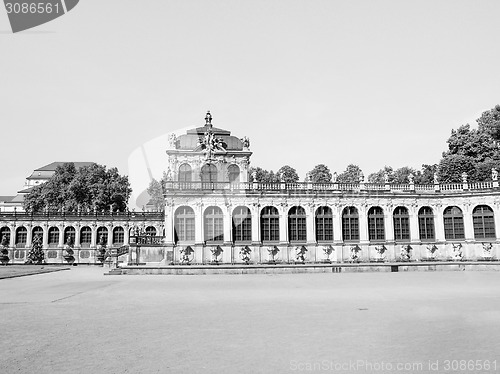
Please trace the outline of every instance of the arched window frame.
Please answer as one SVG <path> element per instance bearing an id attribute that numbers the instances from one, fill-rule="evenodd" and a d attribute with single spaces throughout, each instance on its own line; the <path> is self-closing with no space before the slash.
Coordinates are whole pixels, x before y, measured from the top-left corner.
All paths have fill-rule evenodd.
<path id="1" fill-rule="evenodd" d="M 486 205 L 479 205 L 474 208 L 472 216 L 473 216 L 473 221 L 474 237 L 481 240 L 486 239 L 496 239 L 495 225 L 494 214 L 493 210 L 490 206 Z"/>
<path id="2" fill-rule="evenodd" d="M 425 206 L 420 208 L 418 213 L 419 229 L 419 236 L 421 241 L 435 241 L 435 235 L 434 214 L 432 208 L 428 207 L 429 206 Z"/>
<path id="3" fill-rule="evenodd" d="M 80 230 L 80 243 L 79 243 L 82 248 L 89 248 L 91 244 L 92 238 L 92 229 L 88 226 L 83 226 Z"/>
<path id="4" fill-rule="evenodd" d="M 10 246 L 11 229 L 7 226 L 4 226 L 0 228 L 0 240 L 2 240 L 4 235 L 6 235 L 6 239 L 8 240 Z"/>
<path id="5" fill-rule="evenodd" d="M 106 246 L 108 242 L 108 238 L 109 234 L 108 230 L 105 226 L 101 226 L 97 229 L 96 234 L 96 244 L 100 244 L 101 238 L 101 236 L 103 236 L 104 242 Z"/>
<path id="6" fill-rule="evenodd" d="M 353 206 L 348 206 L 343 209 L 342 214 L 342 229 L 343 241 L 348 242 L 359 242 L 359 214 L 357 208 Z"/>
<path id="7" fill-rule="evenodd" d="M 315 216 L 315 222 L 316 242 L 333 242 L 333 216 L 332 209 L 327 206 L 321 206 L 316 209 Z"/>
<path id="8" fill-rule="evenodd" d="M 153 226 L 150 226 L 146 227 L 145 231 L 146 235 L 152 236 L 156 236 L 157 235 L 157 231 L 155 227 Z"/>
<path id="9" fill-rule="evenodd" d="M 48 230 L 48 247 L 53 248 L 57 247 L 59 243 L 59 238 L 60 232 L 59 228 L 58 228 L 54 226 L 50 226 Z"/>
<path id="10" fill-rule="evenodd" d="M 26 246 L 27 242 L 27 234 L 28 232 L 26 227 L 22 226 L 18 227 L 17 226 L 16 233 L 15 244 L 17 248 L 23 248 Z"/>
<path id="11" fill-rule="evenodd" d="M 443 213 L 443 217 L 445 236 L 445 240 L 459 240 L 465 238 L 464 227 L 464 219 L 462 210 L 456 206 L 450 206 L 445 209 Z"/>
<path id="12" fill-rule="evenodd" d="M 382 208 L 378 206 L 372 206 L 368 211 L 368 223 L 369 241 L 376 242 L 385 241 L 385 235 L 384 212 Z"/>
<path id="13" fill-rule="evenodd" d="M 220 243 L 224 241 L 224 218 L 223 213 L 221 208 L 216 206 L 210 206 L 205 209 L 204 216 L 204 238 L 205 242 L 210 243 Z"/>
<path id="14" fill-rule="evenodd" d="M 409 213 L 407 208 L 403 206 L 399 206 L 394 209 L 393 214 L 394 237 L 395 241 L 406 242 L 410 241 L 410 232 Z"/>
<path id="15" fill-rule="evenodd" d="M 208 164 L 203 165 L 201 171 L 201 181 L 205 183 L 213 183 L 217 182 L 218 177 L 217 179 L 218 170 L 216 165 L 208 163 Z"/>
<path id="16" fill-rule="evenodd" d="M 233 210 L 232 219 L 232 226 L 233 242 L 240 243 L 247 243 L 251 242 L 252 238 L 252 219 L 251 212 L 249 208 L 245 206 L 238 206 Z"/>
<path id="17" fill-rule="evenodd" d="M 265 206 L 261 211 L 260 217 L 261 235 L 261 242 L 279 242 L 279 213 L 277 208 L 273 206 Z"/>
<path id="18" fill-rule="evenodd" d="M 228 166 L 228 179 L 230 183 L 238 183 L 240 180 L 240 170 L 239 166 L 235 164 L 232 164 Z"/>
<path id="19" fill-rule="evenodd" d="M 42 227 L 38 226 L 34 226 L 32 230 L 32 242 L 35 237 L 35 235 L 39 235 L 43 244 L 44 240 L 44 233 Z"/>
<path id="20" fill-rule="evenodd" d="M 184 243 L 193 243 L 195 240 L 195 215 L 194 211 L 191 207 L 187 206 L 181 206 L 176 209 L 174 216 L 174 241 Z"/>
<path id="21" fill-rule="evenodd" d="M 63 240 L 65 245 L 66 244 L 68 243 L 68 239 L 71 237 L 73 241 L 73 246 L 75 243 L 76 235 L 76 231 L 74 227 L 72 226 L 68 226 L 64 228 L 64 235 Z"/>
<path id="22" fill-rule="evenodd" d="M 125 244 L 125 231 L 123 227 L 119 226 L 113 228 L 112 237 L 112 244 L 115 245 L 121 245 Z"/>
<path id="23" fill-rule="evenodd" d="M 306 213 L 304 208 L 300 206 L 295 206 L 290 208 L 288 214 L 288 237 L 290 242 L 303 243 L 307 241 Z"/>
<path id="24" fill-rule="evenodd" d="M 191 182 L 192 180 L 192 170 L 191 166 L 187 163 L 184 163 L 179 166 L 178 181 L 181 182 Z"/>

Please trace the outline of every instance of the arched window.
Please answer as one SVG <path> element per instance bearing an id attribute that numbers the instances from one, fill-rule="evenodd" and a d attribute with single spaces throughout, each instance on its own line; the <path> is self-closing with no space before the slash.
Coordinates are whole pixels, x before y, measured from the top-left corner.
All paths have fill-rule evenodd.
<path id="1" fill-rule="evenodd" d="M 233 242 L 250 242 L 252 239 L 252 234 L 251 229 L 252 221 L 250 209 L 248 207 L 240 206 L 233 210 L 232 220 L 232 224 Z"/>
<path id="2" fill-rule="evenodd" d="M 195 214 L 192 208 L 187 206 L 182 206 L 177 209 L 175 213 L 174 228 L 174 238 L 175 242 L 194 242 L 195 238 Z"/>
<path id="3" fill-rule="evenodd" d="M 43 229 L 39 226 L 35 226 L 32 230 L 32 242 L 36 235 L 38 235 L 39 236 L 42 243 L 43 243 Z"/>
<path id="4" fill-rule="evenodd" d="M 475 239 L 496 239 L 494 216 L 493 210 L 489 206 L 485 205 L 478 205 L 473 211 L 473 221 L 474 235 Z"/>
<path id="5" fill-rule="evenodd" d="M 397 207 L 394 211 L 393 215 L 394 229 L 394 237 L 396 241 L 408 241 L 410 238 L 409 214 L 406 207 Z"/>
<path id="6" fill-rule="evenodd" d="M 224 239 L 223 214 L 222 210 L 219 207 L 213 206 L 206 209 L 204 215 L 204 236 L 206 242 L 222 242 Z"/>
<path id="7" fill-rule="evenodd" d="M 5 238 L 8 242 L 10 246 L 10 240 L 11 232 L 9 227 L 5 226 L 0 229 L 0 241 L 3 241 L 5 235 Z"/>
<path id="8" fill-rule="evenodd" d="M 217 182 L 217 169 L 215 165 L 213 164 L 205 164 L 202 168 L 201 172 L 202 172 L 201 176 L 202 182 L 212 183 L 213 182 Z"/>
<path id="9" fill-rule="evenodd" d="M 59 243 L 59 229 L 56 227 L 50 227 L 48 231 L 48 246 L 52 248 L 57 247 Z"/>
<path id="10" fill-rule="evenodd" d="M 120 245 L 124 244 L 124 228 L 122 227 L 114 227 L 113 230 L 113 239 L 112 241 L 113 245 Z"/>
<path id="11" fill-rule="evenodd" d="M 461 209 L 455 206 L 451 206 L 453 207 L 448 207 L 444 210 L 443 215 L 444 222 L 445 238 L 451 240 L 464 239 L 464 228 L 463 215 Z"/>
<path id="12" fill-rule="evenodd" d="M 105 245 L 107 245 L 108 239 L 108 230 L 106 227 L 102 226 L 97 229 L 96 237 L 97 239 L 96 244 Z"/>
<path id="13" fill-rule="evenodd" d="M 15 241 L 16 247 L 21 248 L 26 246 L 27 240 L 27 229 L 24 227 L 18 227 L 16 230 L 16 237 Z"/>
<path id="14" fill-rule="evenodd" d="M 64 229 L 64 244 L 72 243 L 73 245 L 75 244 L 76 232 L 75 228 L 71 226 L 69 226 Z M 70 239 L 71 237 L 71 242 L 69 241 Z"/>
<path id="15" fill-rule="evenodd" d="M 288 219 L 288 225 L 289 241 L 298 242 L 305 242 L 307 237 L 306 220 L 306 214 L 305 209 L 299 206 L 295 206 L 289 210 Z"/>
<path id="16" fill-rule="evenodd" d="M 369 239 L 371 241 L 378 241 L 385 240 L 384 216 L 382 208 L 378 207 L 371 207 L 368 212 L 368 217 Z"/>
<path id="17" fill-rule="evenodd" d="M 80 235 L 80 244 L 82 248 L 89 248 L 91 244 L 92 232 L 91 228 L 87 226 L 85 226 L 81 228 Z"/>
<path id="18" fill-rule="evenodd" d="M 343 209 L 342 218 L 342 232 L 344 241 L 359 241 L 359 216 L 358 211 L 354 206 L 350 206 Z"/>
<path id="19" fill-rule="evenodd" d="M 179 182 L 191 182 L 192 180 L 192 169 L 190 165 L 188 164 L 182 164 L 181 166 L 180 164 L 178 178 Z"/>
<path id="20" fill-rule="evenodd" d="M 262 209 L 260 218 L 261 222 L 261 233 L 262 237 L 261 238 L 263 242 L 268 242 L 273 241 L 271 242 L 279 241 L 279 214 L 277 208 L 271 206 L 267 206 Z"/>
<path id="21" fill-rule="evenodd" d="M 228 170 L 229 182 L 234 183 L 238 183 L 240 179 L 240 169 L 237 165 L 233 164 L 228 167 Z"/>
<path id="22" fill-rule="evenodd" d="M 146 235 L 152 236 L 156 236 L 156 228 L 152 226 L 148 226 L 145 231 L 146 233 Z"/>
<path id="23" fill-rule="evenodd" d="M 317 209 L 315 217 L 316 233 L 316 239 L 318 242 L 323 241 L 333 241 L 333 217 L 332 210 L 326 206 L 322 206 Z"/>
<path id="24" fill-rule="evenodd" d="M 435 238 L 434 218 L 433 211 L 430 207 L 423 207 L 419 209 L 418 215 L 419 223 L 419 228 L 420 240 L 424 241 L 429 240 L 434 240 Z"/>

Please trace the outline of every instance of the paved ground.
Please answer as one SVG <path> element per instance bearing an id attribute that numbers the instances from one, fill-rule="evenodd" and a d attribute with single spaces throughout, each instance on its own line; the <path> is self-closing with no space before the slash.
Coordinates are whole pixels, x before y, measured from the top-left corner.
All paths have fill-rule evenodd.
<path id="1" fill-rule="evenodd" d="M 459 372 L 491 372 L 500 371 L 500 272 L 457 272 L 255 275 L 183 276 L 103 276 L 103 268 L 79 267 L 71 270 L 27 277 L 0 280 L 0 372 L 5 373 L 249 373 L 332 372 L 449 372 L 446 360 L 481 360 Z M 489 370 L 485 370 L 486 359 L 490 362 Z"/>

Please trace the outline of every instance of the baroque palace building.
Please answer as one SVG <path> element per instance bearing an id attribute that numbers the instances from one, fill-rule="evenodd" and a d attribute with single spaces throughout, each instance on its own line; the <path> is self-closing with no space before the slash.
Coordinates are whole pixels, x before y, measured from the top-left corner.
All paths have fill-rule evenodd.
<path id="1" fill-rule="evenodd" d="M 205 118 L 205 124 L 178 136 L 172 134 L 167 145 L 166 181 L 164 186 L 165 212 L 117 213 L 90 212 L 70 213 L 59 212 L 36 215 L 14 211 L 0 211 L 0 237 L 5 238 L 3 249 L 7 250 L 10 263 L 24 263 L 34 236 L 38 234 L 42 239 L 47 263 L 65 263 L 67 256 L 67 239 L 71 237 L 76 263 L 99 263 L 97 254 L 100 249 L 127 246 L 132 229 L 161 238 L 161 245 L 150 246 L 146 244 L 136 251 L 131 250 L 120 258 L 127 264 L 142 263 L 155 266 L 198 264 L 320 263 L 341 262 L 458 260 L 496 260 L 500 255 L 498 244 L 500 240 L 500 191 L 497 172 L 493 169 L 490 181 L 470 182 L 464 174 L 461 183 L 443 184 L 436 179 L 432 185 L 414 185 L 411 175 L 407 184 L 374 184 L 365 182 L 363 177 L 358 183 L 343 184 L 334 180 L 330 183 L 262 183 L 249 176 L 251 152 L 249 139 L 232 136 L 231 132 L 212 126 L 212 117 L 209 111 Z"/>

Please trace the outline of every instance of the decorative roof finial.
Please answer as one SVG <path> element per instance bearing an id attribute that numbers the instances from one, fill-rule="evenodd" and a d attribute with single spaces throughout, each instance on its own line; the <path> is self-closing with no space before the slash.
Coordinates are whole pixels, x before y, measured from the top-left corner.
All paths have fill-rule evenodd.
<path id="1" fill-rule="evenodd" d="M 210 111 L 207 111 L 207 113 L 205 119 L 206 123 L 205 126 L 208 127 L 212 128 L 212 114 L 211 116 Z"/>

